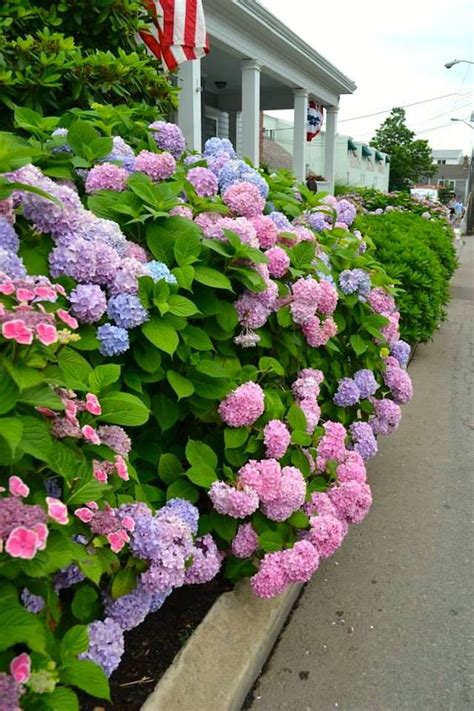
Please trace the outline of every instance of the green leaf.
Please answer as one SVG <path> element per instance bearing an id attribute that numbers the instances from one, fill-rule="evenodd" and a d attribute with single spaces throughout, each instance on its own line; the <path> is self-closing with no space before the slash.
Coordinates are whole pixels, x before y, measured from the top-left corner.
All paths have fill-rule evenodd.
<path id="1" fill-rule="evenodd" d="M 184 478 L 180 478 L 168 486 L 166 493 L 167 500 L 178 497 L 179 498 L 183 498 L 195 504 L 199 498 L 199 490 Z"/>
<path id="2" fill-rule="evenodd" d="M 179 266 L 188 265 L 196 261 L 201 251 L 201 232 L 199 227 L 192 221 L 182 217 L 177 216 L 169 218 L 167 226 L 171 228 L 175 234 L 174 254 L 176 261 Z"/>
<path id="3" fill-rule="evenodd" d="M 178 458 L 173 453 L 165 453 L 160 456 L 158 467 L 158 472 L 161 480 L 168 485 L 170 484 L 183 475 L 183 468 Z"/>
<path id="4" fill-rule="evenodd" d="M 117 392 L 113 392 L 105 396 L 101 399 L 102 413 L 99 419 L 111 424 L 130 426 L 137 426 L 145 424 L 149 418 L 149 411 L 145 404 L 137 397 L 129 393 Z"/>
<path id="5" fill-rule="evenodd" d="M 237 520 L 229 516 L 222 515 L 213 509 L 212 508 L 210 515 L 210 520 L 212 528 L 216 531 L 221 538 L 230 543 L 236 535 L 238 523 Z"/>
<path id="6" fill-rule="evenodd" d="M 190 300 L 185 297 L 178 295 L 171 295 L 168 301 L 169 310 L 172 314 L 183 317 L 188 317 L 193 315 L 200 312 L 199 311 L 195 304 Z"/>
<path id="7" fill-rule="evenodd" d="M 21 444 L 21 448 L 28 454 L 44 462 L 49 462 L 51 458 L 54 450 L 53 441 L 51 437 L 49 428 L 45 421 L 38 418 L 24 416 L 22 418 L 23 430 Z"/>
<path id="8" fill-rule="evenodd" d="M 226 559 L 224 570 L 224 574 L 227 579 L 234 583 L 244 578 L 248 578 L 257 572 L 257 567 L 249 560 L 242 560 L 231 556 Z"/>
<path id="9" fill-rule="evenodd" d="M 171 356 L 175 352 L 179 342 L 179 337 L 175 328 L 157 316 L 153 316 L 152 318 L 141 326 L 142 331 L 145 336 L 154 346 L 167 353 Z"/>
<path id="10" fill-rule="evenodd" d="M 79 703 L 77 695 L 70 688 L 58 686 L 53 692 L 43 695 L 44 701 L 48 710 L 53 711 L 79 711 Z"/>
<path id="11" fill-rule="evenodd" d="M 160 393 L 153 398 L 152 403 L 152 409 L 156 419 L 163 432 L 171 428 L 178 421 L 180 412 L 177 404 L 167 396 Z"/>
<path id="12" fill-rule="evenodd" d="M 68 630 L 61 641 L 61 648 L 60 655 L 64 664 L 68 659 L 77 657 L 82 652 L 87 651 L 89 644 L 89 637 L 86 625 L 75 625 Z"/>
<path id="13" fill-rule="evenodd" d="M 350 339 L 351 345 L 355 353 L 359 356 L 363 354 L 367 350 L 368 344 L 361 336 L 357 334 L 353 334 Z"/>
<path id="14" fill-rule="evenodd" d="M 221 365 L 217 362 L 209 359 L 204 359 L 199 362 L 196 367 L 197 371 L 212 378 L 225 379 L 229 377 L 228 371 Z"/>
<path id="15" fill-rule="evenodd" d="M 193 440 L 189 439 L 185 451 L 187 461 L 193 466 L 204 464 L 214 469 L 217 466 L 218 460 L 217 456 L 211 447 L 210 447 L 203 442 L 198 440 Z"/>
<path id="16" fill-rule="evenodd" d="M 120 378 L 121 366 L 114 364 L 109 364 L 105 365 L 98 365 L 89 375 L 89 384 L 91 389 L 94 393 L 98 393 L 105 388 L 114 383 Z"/>
<path id="17" fill-rule="evenodd" d="M 158 350 L 150 347 L 144 342 L 137 340 L 133 346 L 133 355 L 137 363 L 142 369 L 148 373 L 155 373 L 160 368 L 162 356 Z"/>
<path id="18" fill-rule="evenodd" d="M 90 123 L 80 120 L 76 120 L 68 129 L 67 142 L 78 156 L 84 157 L 86 154 L 88 146 L 100 136 Z"/>
<path id="19" fill-rule="evenodd" d="M 241 427 L 239 428 L 226 428 L 224 431 L 224 440 L 226 449 L 236 449 L 244 445 L 247 441 L 250 433 L 250 428 Z"/>
<path id="20" fill-rule="evenodd" d="M 293 247 L 290 251 L 291 262 L 294 267 L 299 268 L 310 265 L 314 259 L 315 255 L 315 242 L 308 241 L 304 241 Z"/>
<path id="21" fill-rule="evenodd" d="M 218 289 L 223 289 L 233 291 L 233 289 L 230 280 L 222 273 L 210 267 L 199 265 L 195 267 L 195 280 L 204 285 Z"/>
<path id="22" fill-rule="evenodd" d="M 292 443 L 297 445 L 306 447 L 311 445 L 312 439 L 311 435 L 305 431 L 301 430 L 293 430 L 291 438 Z"/>
<path id="23" fill-rule="evenodd" d="M 259 370 L 264 371 L 272 372 L 278 375 L 282 376 L 285 374 L 285 370 L 279 361 L 272 357 L 262 357 L 259 361 Z"/>
<path id="24" fill-rule="evenodd" d="M 193 285 L 195 271 L 193 267 L 189 265 L 185 265 L 181 267 L 176 267 L 171 271 L 176 278 L 179 286 L 189 291 L 192 291 L 192 283 Z"/>
<path id="25" fill-rule="evenodd" d="M 275 531 L 271 530 L 267 530 L 262 533 L 258 536 L 260 547 L 266 552 L 275 552 L 281 550 L 284 546 L 285 541 L 283 535 L 279 530 Z"/>
<path id="26" fill-rule="evenodd" d="M 9 452 L 11 457 L 14 457 L 17 449 L 21 442 L 23 431 L 23 427 L 21 419 L 17 418 L 0 418 L 0 447 L 1 445 L 2 439 Z M 5 462 L 1 463 L 5 465 Z"/>
<path id="27" fill-rule="evenodd" d="M 185 476 L 194 484 L 203 488 L 209 488 L 213 482 L 217 480 L 217 475 L 212 467 L 201 463 L 193 466 L 185 472 Z"/>
<path id="28" fill-rule="evenodd" d="M 301 408 L 295 404 L 290 407 L 287 418 L 289 424 L 293 430 L 299 430 L 306 431 L 307 425 L 306 418 Z"/>
<path id="29" fill-rule="evenodd" d="M 182 333 L 183 338 L 187 345 L 197 350 L 202 351 L 214 350 L 213 344 L 206 332 L 202 329 L 194 326 L 188 325 Z"/>
<path id="30" fill-rule="evenodd" d="M 16 403 L 20 393 L 20 391 L 17 385 L 6 369 L 2 366 L 0 369 L 0 414 L 4 414 L 10 411 Z"/>
<path id="31" fill-rule="evenodd" d="M 268 417 L 272 419 L 281 419 L 284 414 L 286 409 L 277 390 L 272 388 L 273 389 L 265 389 L 264 393 L 265 397 L 265 412 Z"/>
<path id="32" fill-rule="evenodd" d="M 28 612 L 21 606 L 17 604 L 13 604 L 0 610 L 0 627 L 1 631 L 0 640 L 0 650 L 5 650 L 19 643 L 25 643 L 33 650 L 41 653 L 45 652 L 46 641 L 45 630 L 41 621 L 35 614 Z"/>
<path id="33" fill-rule="evenodd" d="M 98 601 L 98 593 L 93 587 L 88 584 L 83 584 L 75 593 L 71 604 L 71 608 L 74 616 L 82 622 L 90 622 L 95 619 L 96 619 L 98 610 L 100 614 L 100 604 Z"/>
<path id="34" fill-rule="evenodd" d="M 175 237 L 173 233 L 166 228 L 167 222 L 156 221 L 147 226 L 146 237 L 147 245 L 155 259 L 164 263 L 169 267 L 173 266 L 174 262 L 174 251 Z"/>
<path id="35" fill-rule="evenodd" d="M 294 512 L 287 520 L 287 524 L 288 523 L 296 528 L 301 529 L 305 529 L 309 528 L 309 518 L 302 510 Z"/>
<path id="36" fill-rule="evenodd" d="M 82 480 L 79 481 L 77 486 L 67 500 L 68 505 L 85 503 L 92 500 L 101 499 L 107 489 L 103 484 L 93 479 L 86 481 Z"/>
<path id="37" fill-rule="evenodd" d="M 168 381 L 178 397 L 178 400 L 189 397 L 194 393 L 194 386 L 192 382 L 177 372 L 172 370 L 168 370 L 166 376 Z"/>
<path id="38" fill-rule="evenodd" d="M 136 587 L 136 572 L 130 568 L 124 568 L 119 570 L 113 578 L 111 588 L 111 595 L 114 600 L 125 595 L 133 591 Z"/>
<path id="39" fill-rule="evenodd" d="M 89 660 L 75 660 L 70 662 L 64 669 L 61 674 L 61 681 L 65 683 L 76 687 L 86 692 L 92 696 L 108 700 L 110 700 L 109 685 L 108 680 L 102 667 Z"/>
<path id="40" fill-rule="evenodd" d="M 66 386 L 73 389 L 85 389 L 90 375 L 92 371 L 92 368 L 86 359 L 74 350 L 67 347 L 61 350 L 58 357 L 58 363 L 64 377 Z"/>
<path id="41" fill-rule="evenodd" d="M 21 393 L 18 401 L 35 407 L 38 406 L 47 407 L 54 410 L 60 411 L 64 409 L 64 405 L 59 397 L 49 385 L 46 384 L 25 390 Z"/>

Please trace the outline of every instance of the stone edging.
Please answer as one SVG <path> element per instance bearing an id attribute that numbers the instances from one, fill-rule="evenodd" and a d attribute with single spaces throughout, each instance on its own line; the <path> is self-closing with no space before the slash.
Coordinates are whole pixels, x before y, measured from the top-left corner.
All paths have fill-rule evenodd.
<path id="1" fill-rule="evenodd" d="M 248 581 L 242 581 L 234 590 L 221 595 L 181 650 L 142 707 L 142 711 L 240 711 L 245 698 L 259 675 L 288 616 L 302 589 L 302 585 L 294 585 L 276 599 L 264 600 L 257 598 L 251 590 Z M 159 638 L 156 642 L 156 653 L 159 654 Z"/>

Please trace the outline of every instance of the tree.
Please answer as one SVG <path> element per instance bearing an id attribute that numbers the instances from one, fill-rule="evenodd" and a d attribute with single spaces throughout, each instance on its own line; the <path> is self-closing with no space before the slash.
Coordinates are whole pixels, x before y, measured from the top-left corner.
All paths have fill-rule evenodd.
<path id="1" fill-rule="evenodd" d="M 88 108 L 93 102 L 102 103 L 153 106 L 155 117 L 158 112 L 165 116 L 176 106 L 177 91 L 162 73 L 160 63 L 148 53 L 144 45 L 136 41 L 137 31 L 146 27 L 149 17 L 145 3 L 137 0 L 43 0 L 0 0 L 0 128 L 9 128 L 12 124 L 12 116 L 15 106 L 25 106 L 46 115 L 58 115 L 73 107 Z"/>
<path id="2" fill-rule="evenodd" d="M 424 176 L 430 176 L 435 172 L 432 164 L 431 149 L 427 140 L 414 139 L 415 133 L 409 129 L 406 123 L 406 114 L 404 108 L 393 108 L 389 116 L 376 131 L 375 137 L 371 140 L 370 145 L 390 155 L 390 173 L 389 190 L 409 190 L 410 186 Z"/>

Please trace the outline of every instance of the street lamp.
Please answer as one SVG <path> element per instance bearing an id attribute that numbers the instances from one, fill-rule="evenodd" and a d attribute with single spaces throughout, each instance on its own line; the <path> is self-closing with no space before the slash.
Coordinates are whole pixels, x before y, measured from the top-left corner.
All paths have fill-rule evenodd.
<path id="1" fill-rule="evenodd" d="M 472 129 L 474 129 L 474 125 L 473 127 L 471 124 L 464 120 L 459 118 L 450 118 L 451 121 L 456 122 L 462 122 L 466 124 L 466 125 Z"/>
<path id="2" fill-rule="evenodd" d="M 460 60 L 456 59 L 446 63 L 445 64 L 444 66 L 448 69 L 452 68 L 455 65 L 459 63 L 463 63 L 474 64 L 474 62 L 473 61 L 465 60 Z"/>

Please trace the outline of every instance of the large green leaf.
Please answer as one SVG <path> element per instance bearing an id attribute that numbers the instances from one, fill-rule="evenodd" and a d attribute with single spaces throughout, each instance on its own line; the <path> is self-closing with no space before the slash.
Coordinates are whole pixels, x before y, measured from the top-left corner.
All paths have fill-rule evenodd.
<path id="1" fill-rule="evenodd" d="M 166 376 L 168 381 L 178 397 L 178 400 L 189 397 L 194 393 L 194 386 L 192 382 L 177 372 L 172 370 L 168 370 Z"/>
<path id="2" fill-rule="evenodd" d="M 68 663 L 61 673 L 61 681 L 85 691 L 92 696 L 105 699 L 110 700 L 109 686 L 107 678 L 102 668 L 93 662 L 88 660 L 75 660 Z"/>
<path id="3" fill-rule="evenodd" d="M 111 590 L 111 595 L 114 600 L 133 591 L 136 587 L 136 572 L 130 568 L 123 568 L 117 572 L 112 581 Z"/>
<path id="4" fill-rule="evenodd" d="M 177 480 L 183 473 L 183 468 L 178 458 L 172 453 L 165 453 L 160 456 L 158 467 L 158 472 L 161 480 L 168 485 Z"/>
<path id="5" fill-rule="evenodd" d="M 170 218 L 167 222 L 167 229 L 173 230 L 175 234 L 174 254 L 176 261 L 179 266 L 183 266 L 191 264 L 196 260 L 200 253 L 201 249 L 201 232 L 198 226 L 192 221 L 182 217 L 176 216 Z"/>
<path id="6" fill-rule="evenodd" d="M 41 620 L 34 614 L 26 611 L 22 606 L 16 604 L 0 609 L 0 650 L 5 650 L 19 643 L 26 643 L 32 650 L 44 653 L 46 644 L 46 631 Z"/>
<path id="7" fill-rule="evenodd" d="M 70 348 L 63 348 L 60 352 L 58 358 L 59 366 L 62 372 L 67 386 L 73 389 L 85 389 L 87 385 L 92 368 L 86 359 L 76 351 Z"/>
<path id="8" fill-rule="evenodd" d="M 175 352 L 179 342 L 179 337 L 177 331 L 173 326 L 156 316 L 155 316 L 141 326 L 142 332 L 152 344 L 161 350 L 171 355 Z"/>
<path id="9" fill-rule="evenodd" d="M 178 497 L 179 498 L 183 498 L 195 504 L 199 498 L 199 490 L 186 479 L 181 477 L 169 485 L 166 492 L 166 496 L 167 500 Z"/>
<path id="10" fill-rule="evenodd" d="M 179 316 L 184 317 L 188 317 L 193 315 L 199 312 L 198 308 L 192 301 L 180 295 L 171 295 L 168 300 L 168 304 L 170 313 Z"/>
<path id="11" fill-rule="evenodd" d="M 2 440 L 12 459 L 15 455 L 16 451 L 21 442 L 23 431 L 23 426 L 20 418 L 0 418 L 0 448 L 2 445 Z"/>
<path id="12" fill-rule="evenodd" d="M 8 412 L 13 408 L 16 403 L 20 393 L 19 389 L 14 379 L 12 378 L 3 365 L 0 365 L 0 415 Z"/>
<path id="13" fill-rule="evenodd" d="M 68 630 L 61 641 L 61 656 L 63 663 L 70 659 L 78 656 L 81 652 L 85 652 L 88 648 L 89 644 L 89 637 L 86 625 L 75 625 Z"/>
<path id="14" fill-rule="evenodd" d="M 145 404 L 137 397 L 129 393 L 117 392 L 112 392 L 101 398 L 102 413 L 99 419 L 111 424 L 130 426 L 137 426 L 145 424 L 148 420 L 149 416 L 149 411 Z"/>
<path id="15" fill-rule="evenodd" d="M 213 468 L 217 467 L 218 460 L 217 456 L 211 447 L 210 447 L 203 442 L 198 440 L 193 440 L 189 439 L 185 451 L 187 461 L 193 466 L 203 464 Z"/>
<path id="16" fill-rule="evenodd" d="M 213 268 L 199 265 L 195 267 L 195 280 L 204 285 L 218 289 L 233 291 L 232 285 L 227 276 Z"/>
<path id="17" fill-rule="evenodd" d="M 94 393 L 98 393 L 108 386 L 114 383 L 119 379 L 121 370 L 120 366 L 115 364 L 98 365 L 89 375 L 88 381 L 91 389 Z"/>
<path id="18" fill-rule="evenodd" d="M 186 477 L 194 484 L 203 488 L 209 488 L 213 482 L 217 480 L 217 475 L 212 467 L 202 463 L 193 466 L 185 472 Z"/>
<path id="19" fill-rule="evenodd" d="M 43 695 L 44 702 L 48 711 L 79 711 L 79 703 L 77 695 L 71 689 L 61 686 L 57 686 L 53 692 Z"/>

